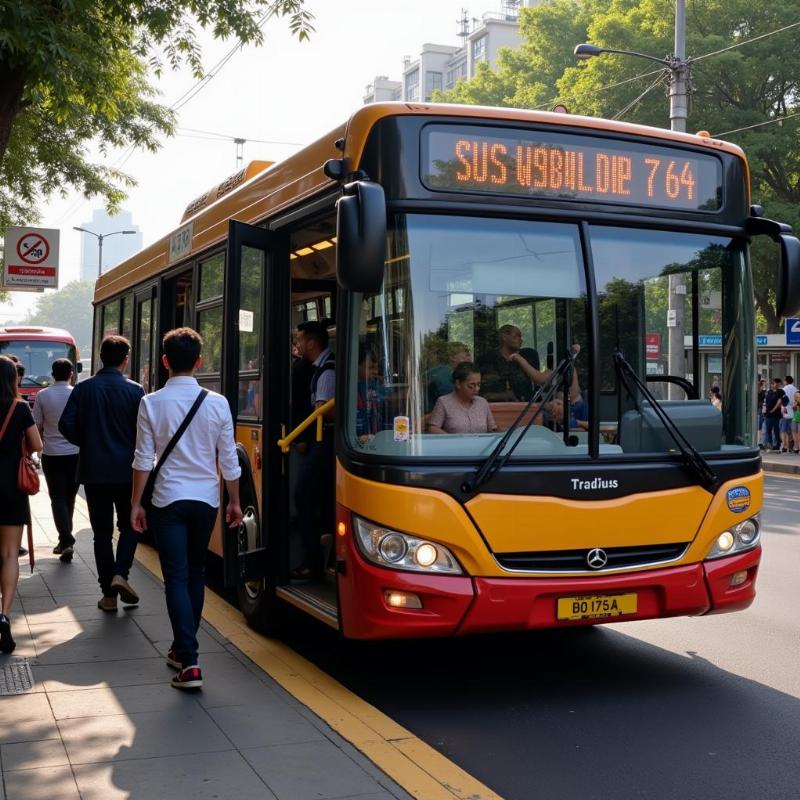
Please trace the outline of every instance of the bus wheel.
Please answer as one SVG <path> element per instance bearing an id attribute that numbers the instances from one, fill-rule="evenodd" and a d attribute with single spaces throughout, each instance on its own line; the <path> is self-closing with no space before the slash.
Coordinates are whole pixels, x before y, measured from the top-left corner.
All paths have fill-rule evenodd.
<path id="1" fill-rule="evenodd" d="M 265 578 L 251 581 L 238 581 L 237 590 L 239 607 L 249 626 L 266 634 L 277 635 L 283 630 L 286 610 L 283 603 L 277 598 Z M 243 513 L 243 521 L 239 531 L 239 542 L 240 552 L 255 548 L 261 540 L 257 512 L 253 506 L 247 506 Z"/>

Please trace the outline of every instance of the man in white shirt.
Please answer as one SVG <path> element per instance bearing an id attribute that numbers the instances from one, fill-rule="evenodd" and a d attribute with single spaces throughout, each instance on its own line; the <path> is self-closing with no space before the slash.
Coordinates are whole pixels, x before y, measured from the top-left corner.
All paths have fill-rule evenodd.
<path id="1" fill-rule="evenodd" d="M 204 599 L 204 573 L 207 549 L 218 511 L 220 496 L 217 460 L 228 492 L 229 501 L 225 510 L 225 522 L 233 529 L 243 521 L 239 498 L 240 469 L 235 446 L 232 416 L 226 398 L 209 391 L 180 439 L 164 461 L 155 481 L 149 511 L 142 507 L 142 497 L 149 474 L 202 391 L 193 375 L 201 364 L 202 337 L 191 328 L 178 328 L 164 335 L 162 362 L 169 372 L 169 379 L 163 388 L 142 398 L 139 409 L 134 467 L 131 524 L 136 532 L 152 531 L 157 543 L 165 587 L 167 607 L 173 631 L 173 642 L 167 656 L 167 663 L 180 671 L 172 680 L 173 687 L 183 689 L 201 688 L 203 681 L 198 662 L 197 630 L 201 619 Z"/>
<path id="2" fill-rule="evenodd" d="M 54 361 L 52 365 L 53 384 L 37 393 L 33 408 L 33 417 L 41 435 L 44 445 L 42 460 L 42 467 L 47 484 L 53 518 L 59 539 L 53 553 L 59 555 L 61 561 L 67 563 L 72 561 L 74 551 L 73 518 L 75 499 L 79 486 L 77 478 L 79 447 L 68 442 L 59 431 L 58 426 L 61 415 L 72 391 L 71 380 L 73 369 L 70 359 L 62 358 Z"/>

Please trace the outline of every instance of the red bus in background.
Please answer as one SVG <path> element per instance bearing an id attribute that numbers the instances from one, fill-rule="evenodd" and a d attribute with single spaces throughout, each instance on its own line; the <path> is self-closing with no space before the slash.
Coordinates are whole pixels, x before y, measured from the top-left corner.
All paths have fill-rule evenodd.
<path id="1" fill-rule="evenodd" d="M 52 362 L 59 358 L 68 358 L 74 364 L 73 383 L 82 368 L 75 339 L 67 330 L 37 326 L 0 326 L 0 355 L 15 355 L 26 370 L 19 391 L 31 406 L 39 390 L 51 384 L 53 380 L 51 374 Z"/>

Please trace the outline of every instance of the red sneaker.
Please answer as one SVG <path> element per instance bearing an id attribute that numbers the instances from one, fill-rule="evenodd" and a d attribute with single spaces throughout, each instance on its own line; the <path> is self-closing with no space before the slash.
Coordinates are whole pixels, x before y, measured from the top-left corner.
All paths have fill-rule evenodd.
<path id="1" fill-rule="evenodd" d="M 178 658 L 174 647 L 171 647 L 168 652 L 166 657 L 166 661 L 169 666 L 180 671 L 183 667 L 182 662 Z"/>
<path id="2" fill-rule="evenodd" d="M 197 689 L 202 688 L 203 683 L 202 674 L 200 668 L 195 665 L 183 669 L 176 675 L 172 679 L 171 684 L 174 688 L 181 689 Z"/>

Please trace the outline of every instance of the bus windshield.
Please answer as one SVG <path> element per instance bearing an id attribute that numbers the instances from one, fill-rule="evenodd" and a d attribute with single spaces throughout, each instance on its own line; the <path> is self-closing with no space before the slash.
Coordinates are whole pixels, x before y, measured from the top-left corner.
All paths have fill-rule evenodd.
<path id="1" fill-rule="evenodd" d="M 752 322 L 744 299 L 750 290 L 743 250 L 734 240 L 697 234 L 594 226 L 587 227 L 596 285 L 589 285 L 578 223 L 445 216 L 398 215 L 391 226 L 384 286 L 376 295 L 356 295 L 351 323 L 357 335 L 351 336 L 349 398 L 344 424 L 350 442 L 357 451 L 388 457 L 478 458 L 487 456 L 502 435 L 524 411 L 522 428 L 531 423 L 513 458 L 589 459 L 592 437 L 599 457 L 617 457 L 632 453 L 675 453 L 675 443 L 643 398 L 627 389 L 614 367 L 614 352 L 621 351 L 698 451 L 718 451 L 726 447 L 752 447 L 753 403 L 744 377 L 753 360 L 754 345 L 745 334 Z M 695 327 L 704 333 L 725 335 L 724 364 L 718 377 L 724 400 L 722 412 L 706 398 L 687 397 L 697 382 L 692 372 L 697 346 Z M 573 372 L 548 398 L 533 396 L 569 350 L 578 351 Z M 598 374 L 592 374 L 590 297 L 599 316 Z M 680 303 L 679 361 L 669 357 L 672 307 Z M 677 362 L 682 385 L 664 380 Z M 598 397 L 598 414 L 589 414 L 592 396 Z"/>
<path id="2" fill-rule="evenodd" d="M 40 340 L 0 340 L 0 355 L 15 355 L 26 370 L 22 383 L 22 388 L 40 388 L 50 385 L 53 381 L 51 372 L 53 361 L 59 358 L 69 358 L 74 364 L 76 357 L 75 347 L 64 342 Z"/>

